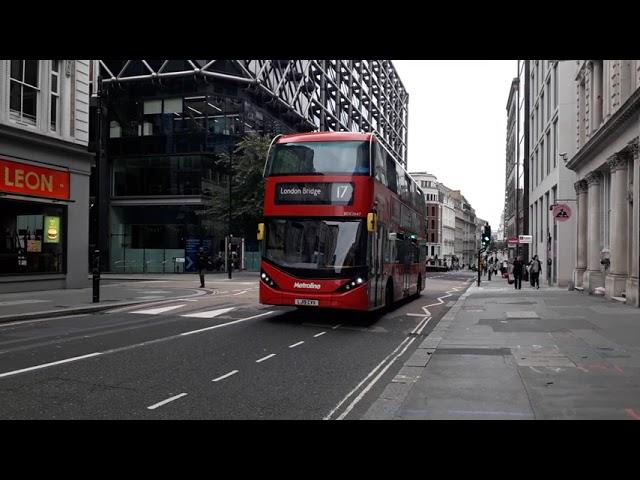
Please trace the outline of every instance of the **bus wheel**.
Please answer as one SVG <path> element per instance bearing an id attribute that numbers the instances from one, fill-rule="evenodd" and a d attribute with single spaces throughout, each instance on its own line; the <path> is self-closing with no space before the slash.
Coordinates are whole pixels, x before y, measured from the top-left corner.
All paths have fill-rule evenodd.
<path id="1" fill-rule="evenodd" d="M 386 286 L 385 299 L 385 308 L 388 310 L 392 307 L 393 303 L 393 286 L 392 282 L 388 282 Z"/>

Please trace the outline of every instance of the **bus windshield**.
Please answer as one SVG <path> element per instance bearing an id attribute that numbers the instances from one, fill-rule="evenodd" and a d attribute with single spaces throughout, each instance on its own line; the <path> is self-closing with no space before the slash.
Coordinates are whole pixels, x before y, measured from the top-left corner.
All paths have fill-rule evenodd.
<path id="1" fill-rule="evenodd" d="M 344 274 L 343 269 L 349 271 L 354 267 L 361 267 L 366 265 L 366 235 L 363 219 L 345 221 L 312 219 L 269 219 L 266 224 L 266 245 L 265 258 L 279 266 L 297 269 L 320 271 L 316 273 L 335 274 Z"/>
<path id="2" fill-rule="evenodd" d="M 271 159 L 268 174 L 269 176 L 280 175 L 368 175 L 370 171 L 369 152 L 370 146 L 369 142 L 357 141 L 335 141 L 331 142 L 313 142 L 285 143 L 276 145 Z"/>

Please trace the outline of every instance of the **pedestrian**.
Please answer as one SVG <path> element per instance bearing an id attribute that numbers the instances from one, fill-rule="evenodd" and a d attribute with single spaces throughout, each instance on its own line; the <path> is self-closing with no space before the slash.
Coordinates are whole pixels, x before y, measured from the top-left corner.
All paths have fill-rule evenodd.
<path id="1" fill-rule="evenodd" d="M 534 255 L 529 268 L 531 279 L 531 286 L 539 290 L 539 278 L 541 271 L 541 263 L 537 255 Z"/>
<path id="2" fill-rule="evenodd" d="M 205 272 L 207 268 L 207 258 L 203 247 L 200 247 L 198 251 L 197 262 L 198 260 L 198 270 L 200 281 L 200 288 L 205 288 Z"/>
<path id="3" fill-rule="evenodd" d="M 515 289 L 521 289 L 522 284 L 523 268 L 523 263 L 519 255 L 513 263 L 513 270 Z"/>

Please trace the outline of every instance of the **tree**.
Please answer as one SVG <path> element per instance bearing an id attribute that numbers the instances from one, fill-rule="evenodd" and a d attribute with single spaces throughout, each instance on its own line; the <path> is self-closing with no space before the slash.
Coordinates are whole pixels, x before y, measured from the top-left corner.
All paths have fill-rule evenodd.
<path id="1" fill-rule="evenodd" d="M 232 190 L 231 233 L 237 236 L 244 236 L 248 238 L 254 238 L 257 225 L 261 220 L 263 211 L 264 185 L 263 170 L 272 138 L 268 136 L 251 133 L 235 145 L 231 160 Z M 205 213 L 213 218 L 223 230 L 227 230 L 229 211 L 229 196 L 228 185 L 215 191 L 212 195 L 211 206 Z M 229 154 L 225 153 L 219 156 L 214 162 L 215 168 L 229 174 Z"/>

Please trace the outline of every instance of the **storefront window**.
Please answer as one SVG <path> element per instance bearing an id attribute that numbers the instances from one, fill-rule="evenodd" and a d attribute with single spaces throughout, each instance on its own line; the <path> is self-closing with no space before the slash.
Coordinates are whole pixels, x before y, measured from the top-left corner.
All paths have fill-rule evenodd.
<path id="1" fill-rule="evenodd" d="M 0 274 L 49 273 L 65 273 L 65 247 L 66 243 L 65 232 L 66 207 L 56 206 L 32 202 L 8 201 L 2 200 L 0 204 L 0 219 L 2 239 L 0 246 Z"/>

